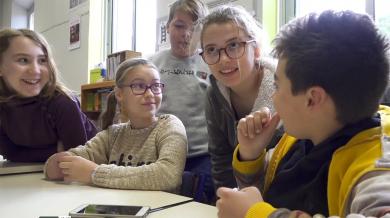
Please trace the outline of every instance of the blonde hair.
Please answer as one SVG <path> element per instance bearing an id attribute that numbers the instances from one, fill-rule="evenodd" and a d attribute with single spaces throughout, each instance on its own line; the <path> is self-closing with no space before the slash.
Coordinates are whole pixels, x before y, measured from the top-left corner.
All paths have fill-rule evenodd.
<path id="1" fill-rule="evenodd" d="M 28 38 L 33 41 L 36 45 L 40 47 L 47 58 L 49 71 L 49 80 L 42 90 L 39 96 L 46 98 L 50 98 L 55 96 L 56 92 L 62 93 L 70 98 L 71 91 L 67 88 L 60 82 L 57 79 L 59 72 L 54 61 L 52 53 L 50 48 L 47 42 L 43 36 L 38 33 L 28 29 L 13 29 L 7 28 L 0 31 L 0 64 L 2 61 L 2 56 L 4 52 L 8 49 L 13 39 L 17 37 L 24 37 Z M 0 76 L 0 103 L 8 102 L 15 98 L 19 96 L 11 87 L 7 86 L 2 76 Z"/>

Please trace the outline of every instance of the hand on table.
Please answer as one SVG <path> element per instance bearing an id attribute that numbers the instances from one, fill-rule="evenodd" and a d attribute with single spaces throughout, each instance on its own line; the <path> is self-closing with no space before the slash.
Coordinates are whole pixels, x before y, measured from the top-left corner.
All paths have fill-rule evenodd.
<path id="1" fill-rule="evenodd" d="M 78 156 L 64 156 L 59 159 L 59 162 L 60 160 L 59 167 L 61 169 L 64 176 L 64 181 L 69 182 L 80 182 L 89 184 L 93 182 L 91 177 L 92 173 L 96 168 L 98 165 L 95 163 L 82 157 Z"/>
<path id="2" fill-rule="evenodd" d="M 253 187 L 248 187 L 243 189 L 239 191 L 233 189 L 222 187 L 217 190 L 217 195 L 219 199 L 216 203 L 218 210 L 218 218 L 244 218 L 247 212 L 252 205 L 258 202 L 262 202 L 263 200 L 260 192 L 257 188 L 252 186 Z"/>
<path id="3" fill-rule="evenodd" d="M 46 167 L 46 174 L 48 179 L 55 180 L 60 180 L 64 178 L 64 174 L 63 174 L 61 169 L 59 166 L 59 162 L 60 164 L 59 158 L 66 156 L 71 156 L 71 154 L 67 152 L 58 152 L 60 153 L 56 153 L 49 157 Z"/>

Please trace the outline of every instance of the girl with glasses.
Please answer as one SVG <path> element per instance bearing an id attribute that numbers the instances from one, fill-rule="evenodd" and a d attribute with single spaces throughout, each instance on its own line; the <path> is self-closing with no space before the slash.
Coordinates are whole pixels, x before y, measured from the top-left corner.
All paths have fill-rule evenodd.
<path id="1" fill-rule="evenodd" d="M 233 173 L 232 166 L 232 157 L 234 149 L 237 144 L 237 132 L 236 127 L 239 120 L 249 114 L 263 107 L 267 107 L 273 109 L 271 98 L 273 91 L 273 74 L 275 70 L 275 63 L 271 58 L 267 58 L 267 47 L 263 30 L 253 17 L 244 8 L 233 6 L 222 6 L 217 8 L 204 19 L 201 35 L 201 46 L 202 50 L 201 55 L 203 59 L 209 66 L 212 75 L 210 78 L 211 85 L 208 90 L 206 104 L 206 115 L 208 127 L 209 141 L 209 151 L 211 155 L 212 165 L 212 173 L 215 184 L 217 188 L 223 186 L 232 188 L 237 186 Z"/>
<path id="2" fill-rule="evenodd" d="M 116 74 L 116 86 L 108 102 L 114 103 L 118 102 L 129 121 L 125 123 L 110 125 L 114 116 L 116 106 L 110 109 L 113 105 L 108 104 L 104 117 L 104 130 L 98 134 L 84 145 L 71 149 L 66 152 L 58 153 L 48 159 L 45 169 L 45 175 L 50 179 L 81 182 L 105 187 L 123 189 L 158 190 L 177 192 L 180 185 L 186 157 L 187 147 L 187 140 L 184 125 L 176 116 L 167 114 L 158 116 L 156 114 L 160 108 L 164 86 L 160 81 L 158 69 L 148 60 L 138 58 L 124 61 L 118 68 Z"/>
<path id="3" fill-rule="evenodd" d="M 39 34 L 29 29 L 2 29 L 0 33 L 0 154 L 10 161 L 27 162 L 44 162 L 53 154 L 84 143 L 97 134 L 97 129 L 81 110 L 79 101 L 70 90 L 65 87 L 58 79 L 59 72 L 56 66 L 48 42 Z"/>

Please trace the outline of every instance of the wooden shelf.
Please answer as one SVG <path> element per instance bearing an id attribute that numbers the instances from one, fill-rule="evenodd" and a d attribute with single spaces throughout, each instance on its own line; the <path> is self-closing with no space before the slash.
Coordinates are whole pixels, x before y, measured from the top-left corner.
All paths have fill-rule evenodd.
<path id="1" fill-rule="evenodd" d="M 82 111 L 86 114 L 88 118 L 94 121 L 97 121 L 101 112 L 102 112 L 102 108 L 104 108 L 106 103 L 106 99 L 103 98 L 103 94 L 107 95 L 108 92 L 113 89 L 115 85 L 115 81 L 102 81 L 104 82 L 100 82 L 89 84 L 85 84 L 81 86 L 81 107 Z"/>
<path id="2" fill-rule="evenodd" d="M 85 90 L 98 89 L 103 88 L 107 88 L 114 87 L 115 85 L 115 81 L 113 80 L 109 80 L 111 81 L 106 81 L 100 82 L 89 84 L 85 84 L 81 86 L 81 91 Z"/>

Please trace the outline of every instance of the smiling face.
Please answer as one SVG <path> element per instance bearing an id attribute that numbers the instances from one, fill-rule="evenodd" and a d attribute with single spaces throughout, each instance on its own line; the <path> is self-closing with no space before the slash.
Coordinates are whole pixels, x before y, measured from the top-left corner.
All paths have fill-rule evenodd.
<path id="1" fill-rule="evenodd" d="M 226 86 L 232 88 L 236 86 L 240 86 L 242 82 L 251 79 L 256 69 L 255 64 L 255 60 L 259 57 L 260 53 L 258 48 L 256 48 L 256 42 L 245 44 L 245 50 L 243 55 L 239 59 L 234 59 L 227 56 L 225 50 L 221 50 L 219 61 L 215 64 L 209 66 L 210 70 L 217 80 Z M 216 49 L 224 48 L 232 45 L 250 40 L 249 36 L 232 22 L 225 23 L 214 23 L 209 25 L 203 30 L 202 39 L 202 48 L 205 53 L 209 48 Z"/>
<path id="2" fill-rule="evenodd" d="M 141 86 L 138 84 L 145 84 L 149 86 L 156 83 L 160 83 L 159 72 L 153 68 L 145 65 L 140 65 L 128 71 L 127 70 L 127 75 L 122 87 L 117 89 L 116 93 L 116 97 L 122 108 L 131 121 L 132 125 L 139 128 L 143 127 L 148 126 L 156 119 L 156 114 L 161 105 L 162 97 L 162 93 L 158 94 L 154 94 L 150 88 L 147 88 L 145 94 L 135 95 L 130 87 L 131 84 L 137 84 L 137 88 Z"/>
<path id="3" fill-rule="evenodd" d="M 169 33 L 171 48 L 173 55 L 179 58 L 185 58 L 191 56 L 194 52 L 195 47 L 190 45 L 193 32 L 194 24 L 193 19 L 191 15 L 181 10 L 177 10 L 168 26 L 167 32 Z"/>
<path id="4" fill-rule="evenodd" d="M 9 48 L 1 55 L 0 64 L 0 76 L 8 87 L 9 89 L 13 90 L 22 97 L 31 97 L 39 95 L 42 90 L 49 81 L 49 70 L 47 58 L 42 49 L 35 42 L 28 38 L 23 36 L 19 36 L 12 39 L 11 40 Z"/>

